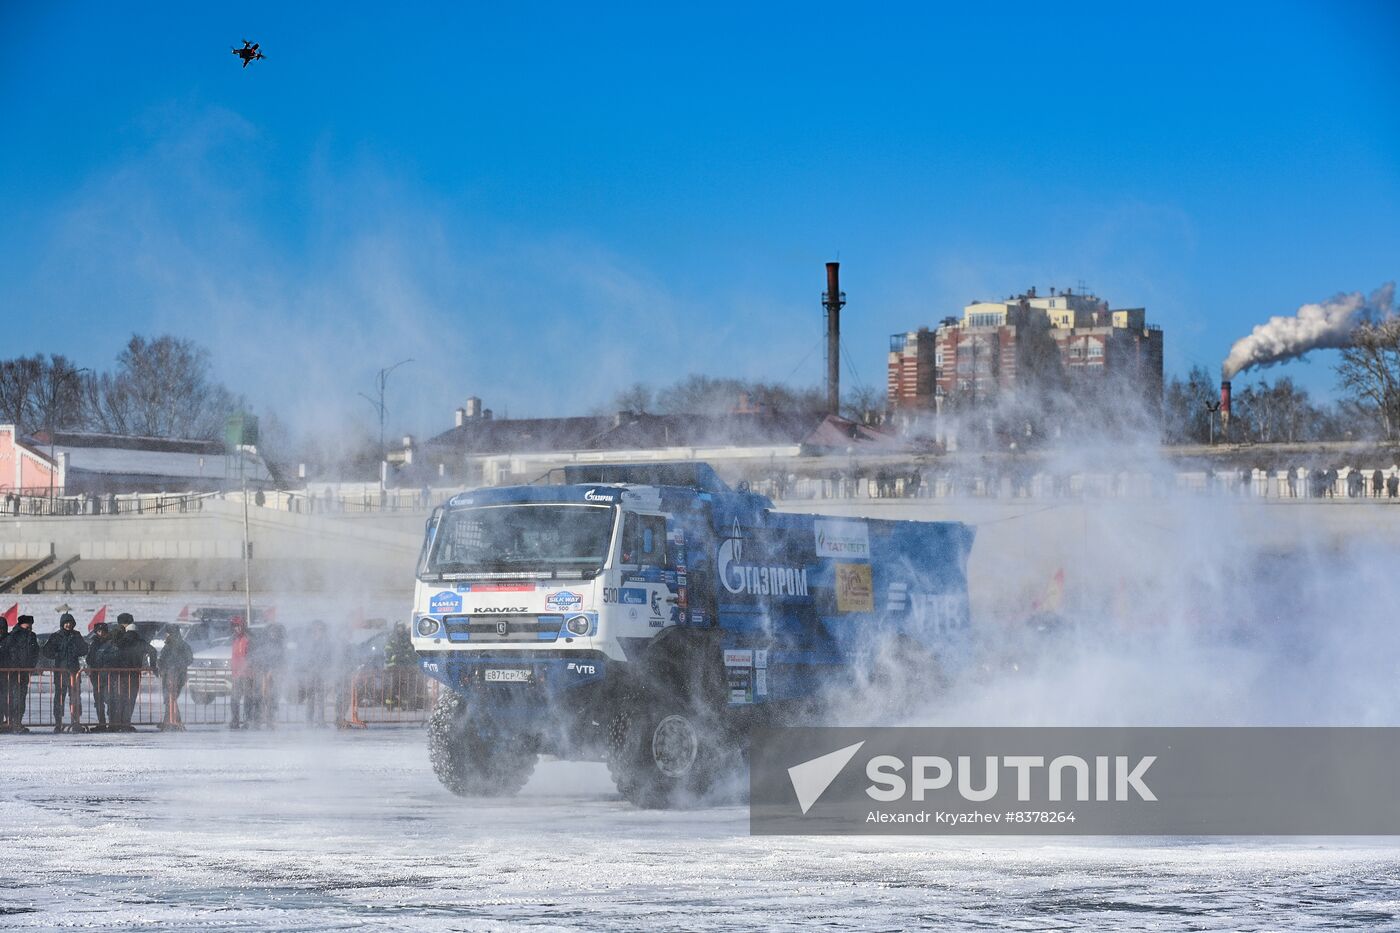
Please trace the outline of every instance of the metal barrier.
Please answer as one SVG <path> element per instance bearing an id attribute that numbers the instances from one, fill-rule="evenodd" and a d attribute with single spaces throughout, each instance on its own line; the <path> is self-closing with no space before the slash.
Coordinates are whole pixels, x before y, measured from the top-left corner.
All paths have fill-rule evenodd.
<path id="1" fill-rule="evenodd" d="M 149 669 L 84 669 L 78 672 L 48 669 L 0 669 L 0 731 L 12 731 L 15 724 L 28 728 L 53 728 L 60 723 L 66 731 L 130 731 L 139 726 L 178 731 L 190 726 L 221 726 L 256 729 L 295 724 L 364 727 L 373 724 L 412 724 L 425 722 L 438 693 L 415 668 L 406 673 L 360 672 L 351 677 L 334 677 L 316 673 L 268 673 L 230 678 L 226 690 L 192 692 L 184 679 L 165 679 Z"/>
<path id="2" fill-rule="evenodd" d="M 426 722 L 438 699 L 440 683 L 424 676 L 418 668 L 405 666 L 389 666 L 383 669 L 358 671 L 350 681 L 349 709 L 344 726 L 364 728 L 372 724 L 405 724 Z"/>

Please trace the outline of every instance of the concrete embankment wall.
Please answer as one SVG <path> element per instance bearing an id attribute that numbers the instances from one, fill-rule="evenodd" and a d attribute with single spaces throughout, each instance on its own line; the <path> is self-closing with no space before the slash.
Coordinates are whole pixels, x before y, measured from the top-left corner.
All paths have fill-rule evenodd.
<path id="1" fill-rule="evenodd" d="M 13 564 L 52 553 L 60 560 L 75 555 L 79 558 L 73 569 L 81 587 L 94 581 L 99 589 L 127 590 L 152 584 L 158 590 L 218 590 L 242 586 L 243 515 L 240 505 L 209 499 L 199 511 L 154 514 L 0 518 L 0 560 Z M 307 515 L 252 507 L 249 514 L 249 532 L 253 547 L 253 590 L 311 591 L 349 587 L 363 589 L 412 587 L 413 566 L 421 544 L 423 515 L 402 514 L 362 515 Z"/>

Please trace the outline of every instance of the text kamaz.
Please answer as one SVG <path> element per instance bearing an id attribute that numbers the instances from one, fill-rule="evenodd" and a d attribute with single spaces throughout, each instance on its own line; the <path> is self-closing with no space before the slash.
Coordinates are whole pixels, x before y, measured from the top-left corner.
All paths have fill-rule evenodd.
<path id="1" fill-rule="evenodd" d="M 606 760 L 622 795 L 640 806 L 662 806 L 705 795 L 720 777 L 743 766 L 748 729 L 761 722 L 810 720 L 844 702 L 857 709 L 865 696 L 924 690 L 966 657 L 969 621 L 965 566 L 974 533 L 963 524 L 873 520 L 776 512 L 766 497 L 730 488 L 705 464 L 569 466 L 563 484 L 486 488 L 460 493 L 431 516 L 419 565 L 412 629 L 422 668 L 449 688 L 432 716 L 430 738 L 433 766 L 446 787 L 462 795 L 508 795 L 524 785 L 539 754 Z"/>

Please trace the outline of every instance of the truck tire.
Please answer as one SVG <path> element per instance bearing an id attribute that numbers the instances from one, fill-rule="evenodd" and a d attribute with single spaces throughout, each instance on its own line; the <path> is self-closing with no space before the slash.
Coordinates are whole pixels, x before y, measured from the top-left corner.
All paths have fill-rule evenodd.
<path id="1" fill-rule="evenodd" d="M 628 694 L 620 701 L 609 725 L 607 764 L 618 791 L 626 800 L 641 808 L 660 809 L 690 806 L 702 802 L 735 762 L 733 744 L 714 715 L 670 691 L 640 690 Z"/>
<path id="2" fill-rule="evenodd" d="M 469 702 L 459 694 L 448 692 L 441 697 L 429 719 L 428 728 L 429 756 L 434 773 L 445 787 L 457 796 L 472 797 L 512 796 L 525 785 L 534 769 L 538 756 L 526 737 L 497 734 L 479 713 L 474 713 Z"/>

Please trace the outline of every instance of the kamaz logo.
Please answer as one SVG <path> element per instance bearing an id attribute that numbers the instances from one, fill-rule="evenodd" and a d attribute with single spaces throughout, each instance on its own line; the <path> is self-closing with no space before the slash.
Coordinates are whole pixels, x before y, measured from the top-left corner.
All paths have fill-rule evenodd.
<path id="1" fill-rule="evenodd" d="M 510 628 L 509 623 L 502 621 L 497 622 L 495 627 L 497 636 L 505 637 L 509 632 Z"/>
<path id="2" fill-rule="evenodd" d="M 736 518 L 732 527 L 732 534 L 720 544 L 717 554 L 717 571 L 724 586 L 730 593 L 766 596 L 808 596 L 807 572 L 805 568 L 748 564 L 743 563 L 743 532 Z"/>
<path id="3" fill-rule="evenodd" d="M 574 671 L 579 674 L 591 675 L 596 674 L 596 666 L 592 664 L 584 664 L 573 662 L 568 662 L 566 666 L 566 670 Z"/>

